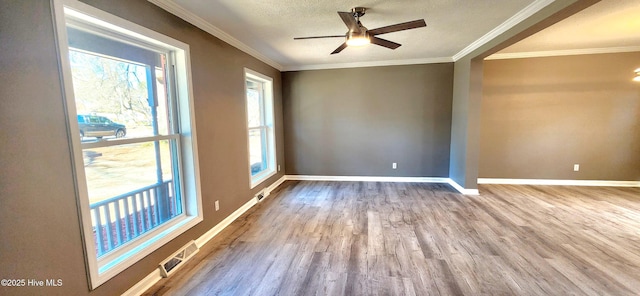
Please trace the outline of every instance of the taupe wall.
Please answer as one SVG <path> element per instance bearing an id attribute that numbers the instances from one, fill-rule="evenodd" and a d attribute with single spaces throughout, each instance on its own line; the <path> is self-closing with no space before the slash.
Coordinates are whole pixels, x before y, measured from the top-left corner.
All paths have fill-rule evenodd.
<path id="1" fill-rule="evenodd" d="M 120 295 L 156 268 L 158 263 L 187 242 L 200 236 L 250 199 L 254 193 L 282 176 L 282 171 L 254 190 L 249 190 L 248 162 L 243 68 L 247 67 L 272 77 L 274 81 L 275 99 L 277 159 L 284 172 L 281 84 L 280 72 L 177 18 L 146 1 L 112 0 L 84 1 L 94 6 L 184 42 L 190 45 L 193 85 L 204 213 L 204 221 L 92 292 L 89 292 L 83 253 L 69 145 L 67 139 L 67 118 L 64 110 L 51 12 L 49 1 L 38 0 L 10 1 L 1 0 L 0 8 L 0 134 L 0 279 L 63 279 L 63 286 L 58 288 L 14 288 L 0 287 L 0 295 Z M 214 212 L 214 200 L 220 200 L 220 211 Z"/>
<path id="2" fill-rule="evenodd" d="M 486 57 L 563 19 L 601 0 L 556 0 L 512 27 L 468 53 L 463 57 L 457 58 L 455 63 L 452 122 L 450 178 L 465 189 L 476 189 L 479 174 L 480 110 L 482 98 L 482 60 Z"/>
<path id="3" fill-rule="evenodd" d="M 484 84 L 481 114 L 480 177 L 490 178 L 605 180 L 640 180 L 640 83 L 632 82 L 633 70 L 640 67 L 640 52 L 626 53 L 486 61 L 484 67 Z M 580 172 L 573 172 L 573 164 L 580 164 Z"/>
<path id="4" fill-rule="evenodd" d="M 450 132 L 451 128 L 451 108 L 453 63 L 436 64 L 290 72 L 283 73 L 283 99 L 285 134 L 285 154 L 288 174 L 313 175 L 448 177 Z M 399 164 L 397 170 L 392 169 L 392 162 Z"/>

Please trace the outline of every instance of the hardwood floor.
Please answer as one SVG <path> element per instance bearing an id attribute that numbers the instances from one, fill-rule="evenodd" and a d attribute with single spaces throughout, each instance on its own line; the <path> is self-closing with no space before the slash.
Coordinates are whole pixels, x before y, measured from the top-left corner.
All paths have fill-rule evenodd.
<path id="1" fill-rule="evenodd" d="M 486 185 L 480 187 L 481 196 L 465 196 L 457 193 L 447 184 L 287 181 L 274 193 L 238 219 L 200 250 L 197 255 L 172 277 L 161 281 L 148 291 L 148 295 L 640 295 L 640 188 Z"/>

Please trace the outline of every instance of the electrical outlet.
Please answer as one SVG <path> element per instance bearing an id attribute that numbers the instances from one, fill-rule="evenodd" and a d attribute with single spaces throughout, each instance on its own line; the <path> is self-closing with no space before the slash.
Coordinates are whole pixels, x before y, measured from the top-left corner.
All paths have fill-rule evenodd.
<path id="1" fill-rule="evenodd" d="M 393 162 L 395 163 L 392 163 L 392 169 L 397 169 L 397 163 Z"/>
<path id="2" fill-rule="evenodd" d="M 218 211 L 219 209 L 219 202 L 217 199 L 215 202 L 215 211 Z"/>
<path id="3" fill-rule="evenodd" d="M 573 170 L 577 172 L 578 170 L 579 172 L 580 166 L 579 164 L 574 164 Z"/>
<path id="4" fill-rule="evenodd" d="M 280 165 L 277 166 L 277 171 L 280 171 L 281 169 Z"/>

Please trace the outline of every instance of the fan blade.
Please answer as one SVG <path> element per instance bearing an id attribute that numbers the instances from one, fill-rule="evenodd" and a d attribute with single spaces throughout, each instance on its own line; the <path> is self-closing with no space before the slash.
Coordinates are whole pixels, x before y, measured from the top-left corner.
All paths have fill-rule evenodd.
<path id="1" fill-rule="evenodd" d="M 322 36 L 304 37 L 296 37 L 292 39 L 297 40 L 312 39 L 329 38 L 335 38 L 339 37 L 344 38 L 347 36 L 345 35 L 329 35 L 327 36 Z"/>
<path id="2" fill-rule="evenodd" d="M 345 24 L 349 29 L 351 31 L 358 31 L 359 27 L 355 18 L 351 12 L 338 12 L 339 15 L 342 19 Z"/>
<path id="3" fill-rule="evenodd" d="M 426 24 L 423 18 L 422 20 L 418 20 L 397 24 L 383 27 L 370 30 L 367 31 L 371 35 L 378 35 L 405 30 L 423 27 L 426 27 Z"/>
<path id="4" fill-rule="evenodd" d="M 332 52 L 331 54 L 335 54 L 339 53 L 344 49 L 348 46 L 347 45 L 346 42 L 345 42 Z"/>
<path id="5" fill-rule="evenodd" d="M 371 39 L 371 43 L 388 48 L 393 49 L 395 49 L 401 46 L 401 44 L 397 43 L 387 40 L 373 36 L 371 36 L 370 41 Z"/>

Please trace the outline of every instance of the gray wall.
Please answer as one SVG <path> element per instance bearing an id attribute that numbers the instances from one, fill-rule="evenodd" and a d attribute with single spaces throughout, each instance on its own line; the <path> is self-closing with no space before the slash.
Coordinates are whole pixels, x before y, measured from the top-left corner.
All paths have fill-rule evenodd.
<path id="1" fill-rule="evenodd" d="M 453 63 L 436 64 L 290 72 L 283 73 L 283 99 L 285 134 L 285 154 L 288 174 L 314 175 L 380 176 L 448 177 Z M 399 164 L 397 170 L 392 169 L 392 162 Z"/>
<path id="2" fill-rule="evenodd" d="M 640 67 L 640 52 L 628 53 L 485 61 L 484 82 L 481 116 L 480 177 L 487 178 L 559 179 L 592 180 L 640 180 L 640 83 L 631 81 L 634 69 Z M 573 172 L 573 164 L 580 164 L 580 172 Z"/>
<path id="3" fill-rule="evenodd" d="M 0 274 L 1 279 L 63 279 L 63 286 L 58 288 L 14 288 L 0 287 L 0 295 L 120 295 L 156 268 L 159 262 L 190 240 L 197 238 L 252 198 L 253 194 L 282 176 L 282 172 L 253 190 L 249 190 L 248 161 L 243 68 L 247 67 L 274 78 L 277 158 L 284 172 L 283 129 L 280 72 L 162 10 L 146 1 L 110 0 L 84 1 L 99 8 L 189 44 L 191 52 L 193 86 L 204 213 L 204 221 L 93 291 L 89 291 L 85 266 L 67 133 L 67 120 L 61 88 L 50 3 L 42 0 L 8 1 L 1 0 L 0 5 L 0 128 Z M 220 200 L 220 211 L 214 212 L 214 200 Z"/>
<path id="4" fill-rule="evenodd" d="M 462 59 L 455 62 L 454 84 L 453 95 L 451 145 L 450 156 L 451 160 L 449 166 L 450 172 L 449 176 L 452 180 L 466 189 L 477 189 L 478 152 L 479 130 L 478 125 L 481 100 L 482 66 L 482 61 L 477 59 Z"/>

